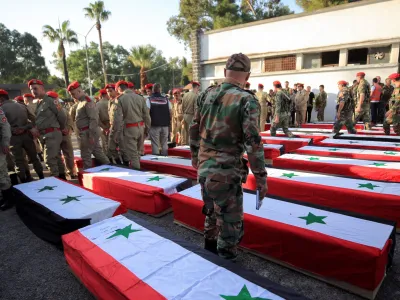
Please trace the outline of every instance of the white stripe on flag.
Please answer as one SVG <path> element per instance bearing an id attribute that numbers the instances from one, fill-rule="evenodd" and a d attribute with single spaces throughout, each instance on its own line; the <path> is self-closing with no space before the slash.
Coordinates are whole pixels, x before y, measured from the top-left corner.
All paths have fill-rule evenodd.
<path id="1" fill-rule="evenodd" d="M 400 136 L 396 136 L 382 135 L 367 135 L 363 136 L 358 134 L 344 134 L 340 136 L 343 137 L 352 138 L 356 138 L 355 139 L 362 137 L 360 138 L 367 138 L 365 139 L 372 138 L 383 138 L 393 140 L 393 142 L 400 141 Z"/>
<path id="2" fill-rule="evenodd" d="M 23 184 L 16 185 L 15 188 L 22 192 L 26 196 L 30 199 L 46 207 L 58 215 L 67 219 L 82 219 L 91 218 L 91 223 L 95 223 L 108 218 L 112 217 L 117 208 L 120 206 L 120 203 L 97 195 L 74 185 L 64 182 L 53 177 L 49 177 L 44 179 Z"/>
<path id="3" fill-rule="evenodd" d="M 272 137 L 262 136 L 262 139 L 266 141 L 266 142 L 275 140 L 280 141 L 288 141 L 305 142 L 311 142 L 311 139 L 302 138 L 298 138 L 280 137 Z"/>
<path id="4" fill-rule="evenodd" d="M 148 155 L 144 155 L 146 156 L 142 156 L 141 159 L 143 161 L 148 161 L 157 162 L 165 164 L 177 165 L 186 166 L 192 166 L 191 160 L 190 159 L 180 158 L 172 156 L 160 156 Z"/>
<path id="5" fill-rule="evenodd" d="M 322 145 L 324 144 L 328 144 L 347 145 L 351 145 L 355 147 L 359 145 L 365 146 L 384 147 L 400 147 L 400 143 L 384 142 L 376 141 L 360 140 L 356 140 L 336 139 L 326 139 L 318 143 Z"/>
<path id="6" fill-rule="evenodd" d="M 143 184 L 150 186 L 161 188 L 163 189 L 166 195 L 176 193 L 176 189 L 178 185 L 186 181 L 187 179 L 170 175 L 161 174 L 149 172 L 145 172 L 113 166 L 107 165 L 103 165 L 94 168 L 86 169 L 85 172 L 91 173 L 92 176 L 109 177 L 116 178 L 127 181 L 132 182 Z"/>
<path id="7" fill-rule="evenodd" d="M 153 232 L 122 216 L 118 216 L 93 225 L 80 229 L 81 233 L 88 239 L 116 260 L 149 286 L 168 299 L 196 300 L 213 299 L 222 299 L 221 295 L 230 296 L 237 296 L 245 285 L 252 297 L 259 297 L 277 300 L 283 299 L 227 270 L 216 265 L 173 242 L 160 236 Z M 130 233 L 127 237 L 120 235 L 112 237 L 118 229 L 129 228 L 138 231 Z"/>
<path id="8" fill-rule="evenodd" d="M 306 136 L 312 138 L 314 136 L 320 136 L 333 137 L 334 134 L 322 133 L 303 132 L 300 131 L 292 131 L 290 132 L 294 135 L 299 135 Z M 277 133 L 279 134 L 283 134 L 285 133 L 281 130 L 278 130 Z M 270 134 L 270 131 L 265 131 L 264 133 Z"/>
<path id="9" fill-rule="evenodd" d="M 369 160 L 350 159 L 346 158 L 329 157 L 309 155 L 289 154 L 284 154 L 278 158 L 304 161 L 316 163 L 325 163 L 341 165 L 350 165 L 368 167 L 382 169 L 400 169 L 400 163 L 396 162 L 381 162 L 383 161 L 376 162 Z"/>
<path id="10" fill-rule="evenodd" d="M 270 198 L 264 198 L 262 207 L 256 211 L 256 196 L 248 193 L 243 193 L 243 205 L 245 213 L 262 218 L 313 231 L 333 237 L 352 242 L 368 246 L 377 248 L 382 250 L 393 229 L 393 226 L 348 216 L 314 208 Z M 199 184 L 195 186 L 179 193 L 181 194 L 201 201 L 201 189 Z M 318 221 L 307 224 L 308 220 L 303 219 L 311 214 L 317 218 L 312 217 L 308 219 L 311 221 Z"/>
<path id="11" fill-rule="evenodd" d="M 378 155 L 387 156 L 388 160 L 390 160 L 390 157 L 396 156 L 400 156 L 400 152 L 393 151 L 373 150 L 357 149 L 347 148 L 343 148 L 321 147 L 309 146 L 305 146 L 298 149 L 299 150 L 304 150 L 317 151 L 321 152 L 321 151 L 334 154 L 335 153 L 350 153 L 354 154 L 373 155 Z"/>

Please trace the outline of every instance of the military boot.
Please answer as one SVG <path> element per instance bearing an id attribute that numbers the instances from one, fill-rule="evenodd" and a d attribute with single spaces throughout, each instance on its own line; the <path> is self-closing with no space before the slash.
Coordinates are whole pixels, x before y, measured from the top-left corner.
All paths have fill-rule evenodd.
<path id="1" fill-rule="evenodd" d="M 64 174 L 59 174 L 58 178 L 63 180 L 67 181 L 66 175 Z"/>
<path id="2" fill-rule="evenodd" d="M 18 175 L 16 173 L 12 173 L 9 175 L 11 182 L 12 186 L 18 185 L 19 183 Z"/>
<path id="3" fill-rule="evenodd" d="M 6 190 L 2 190 L 3 199 L 3 203 L 0 207 L 0 210 L 4 211 L 9 209 L 13 207 L 15 204 L 15 202 L 13 190 L 14 189 L 10 188 Z"/>
<path id="4" fill-rule="evenodd" d="M 44 173 L 42 172 L 40 172 L 36 175 L 38 175 L 39 179 L 44 179 Z"/>
<path id="5" fill-rule="evenodd" d="M 214 240 L 205 239 L 204 244 L 204 249 L 209 251 L 213 253 L 218 255 L 217 246 L 217 242 L 218 241 Z"/>
<path id="6" fill-rule="evenodd" d="M 25 178 L 26 176 L 25 182 L 30 182 L 34 181 L 34 180 L 30 172 L 30 170 L 26 170 L 25 173 Z"/>
<path id="7" fill-rule="evenodd" d="M 42 162 L 44 161 L 43 154 L 44 153 L 38 153 L 39 160 Z"/>

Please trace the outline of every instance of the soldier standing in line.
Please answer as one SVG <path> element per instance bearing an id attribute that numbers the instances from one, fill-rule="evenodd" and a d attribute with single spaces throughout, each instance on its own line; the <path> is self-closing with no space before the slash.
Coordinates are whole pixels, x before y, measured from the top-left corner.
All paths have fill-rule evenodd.
<path id="1" fill-rule="evenodd" d="M 259 102 L 261 110 L 260 113 L 260 131 L 264 131 L 265 129 L 265 124 L 267 119 L 268 111 L 268 106 L 267 101 L 268 103 L 267 95 L 268 94 L 263 91 L 264 87 L 264 85 L 263 84 L 259 84 L 258 87 L 258 91 L 256 94 L 256 96 Z"/>
<path id="2" fill-rule="evenodd" d="M 190 129 L 190 143 L 193 168 L 198 169 L 198 179 L 201 186 L 204 205 L 202 212 L 206 215 L 204 231 L 205 243 L 205 249 L 215 253 L 226 259 L 236 260 L 238 253 L 238 245 L 243 236 L 243 199 L 242 182 L 245 182 L 248 174 L 247 160 L 243 160 L 244 150 L 248 155 L 250 167 L 256 179 L 257 188 L 260 192 L 260 200 L 262 200 L 267 191 L 266 173 L 263 146 L 259 131 L 259 118 L 260 106 L 253 93 L 242 89 L 244 84 L 250 76 L 250 59 L 241 53 L 232 55 L 226 62 L 225 79 L 222 85 L 210 87 L 198 97 L 195 116 Z"/>
<path id="3" fill-rule="evenodd" d="M 270 89 L 270 93 L 267 96 L 268 113 L 267 118 L 268 122 L 270 122 L 272 123 L 274 115 L 275 115 L 276 101 L 275 102 L 276 93 L 273 91 L 275 90 Z"/>
<path id="4" fill-rule="evenodd" d="M 69 114 L 73 123 L 73 130 L 77 139 L 77 140 L 79 144 L 79 132 L 77 128 L 76 127 L 76 123 L 75 125 L 76 119 L 76 110 L 79 103 L 80 102 L 76 99 L 73 99 L 74 103 L 70 108 L 69 110 Z"/>
<path id="5" fill-rule="evenodd" d="M 20 103 L 24 104 L 24 98 L 22 96 L 18 96 L 14 98 L 14 101 Z"/>
<path id="6" fill-rule="evenodd" d="M 123 117 L 122 108 L 118 104 L 117 92 L 115 90 L 115 84 L 107 84 L 105 88 L 110 99 L 109 104 L 108 111 L 110 123 L 110 129 L 108 149 L 108 156 L 110 157 L 110 161 L 114 164 L 124 165 L 128 165 L 129 160 L 126 155 L 125 152 L 123 136 Z"/>
<path id="7" fill-rule="evenodd" d="M 276 109 L 275 114 L 272 119 L 272 123 L 270 133 L 271 131 L 271 136 L 276 136 L 276 132 L 278 128 L 282 127 L 284 134 L 289 137 L 293 137 L 293 134 L 288 130 L 289 125 L 291 101 L 290 97 L 288 93 L 284 88 L 283 90 L 280 81 L 274 81 L 273 83 L 275 90 L 276 95 L 275 97 L 276 105 Z"/>
<path id="8" fill-rule="evenodd" d="M 10 147 L 12 159 L 15 163 L 16 167 L 16 171 L 22 184 L 33 180 L 30 174 L 28 165 L 26 161 L 26 154 L 32 163 L 37 174 L 40 179 L 44 179 L 43 171 L 43 167 L 38 158 L 35 145 L 33 141 L 39 134 L 36 128 L 34 128 L 35 124 L 35 116 L 31 114 L 26 106 L 23 102 L 16 103 L 10 100 L 6 94 L 0 95 L 0 103 L 1 107 L 4 112 L 11 127 L 11 132 L 12 134 L 10 142 Z"/>
<path id="9" fill-rule="evenodd" d="M 355 123 L 356 123 L 362 120 L 364 124 L 366 130 L 370 130 L 370 124 L 371 120 L 370 113 L 370 92 L 371 94 L 370 84 L 366 81 L 364 72 L 357 73 L 357 78 L 358 84 L 356 96 Z"/>
<path id="10" fill-rule="evenodd" d="M 389 111 L 385 114 L 386 119 L 385 120 L 383 126 L 386 135 L 390 135 L 390 125 L 392 125 L 393 129 L 396 134 L 396 135 L 400 135 L 400 74 L 398 73 L 394 73 L 389 76 L 389 80 L 390 78 L 395 86 L 395 87 L 392 94 L 391 102 Z"/>
<path id="11" fill-rule="evenodd" d="M 182 144 L 185 145 L 189 145 L 189 131 L 190 125 L 193 119 L 194 113 L 195 105 L 198 95 L 200 88 L 200 83 L 192 81 L 194 82 L 190 83 L 192 84 L 192 90 L 184 95 L 182 101 L 182 109 L 184 114 L 182 135 Z"/>
<path id="12" fill-rule="evenodd" d="M 109 164 L 110 162 L 106 155 L 103 152 L 99 141 L 100 137 L 100 133 L 98 125 L 98 115 L 94 101 L 87 96 L 82 89 L 79 83 L 75 81 L 68 86 L 67 90 L 72 98 L 79 100 L 76 110 L 76 115 L 75 120 L 76 127 L 79 132 L 79 142 L 82 161 L 83 159 L 83 169 L 87 169 L 92 167 L 92 155 L 102 164 Z"/>
<path id="13" fill-rule="evenodd" d="M 327 103 L 327 94 L 324 89 L 324 85 L 320 85 L 319 87 L 320 93 L 317 95 L 315 103 L 315 110 L 317 113 L 317 118 L 318 122 L 323 122 L 324 120 L 324 113 Z"/>
<path id="14" fill-rule="evenodd" d="M 31 114 L 35 115 L 37 105 L 38 104 L 34 102 L 34 96 L 31 94 L 24 94 L 23 97 L 24 98 L 24 102 Z M 39 157 L 40 161 L 44 161 L 41 147 L 37 138 L 35 138 L 34 141 L 37 153 Z"/>
<path id="15" fill-rule="evenodd" d="M 182 95 L 181 97 L 182 90 L 180 89 L 173 89 L 172 93 L 174 98 L 175 102 L 173 105 L 173 109 L 172 130 L 172 142 L 176 142 L 176 139 L 177 135 L 179 136 L 177 144 L 180 145 L 182 142 L 182 123 L 183 119 L 182 100 Z"/>
<path id="16" fill-rule="evenodd" d="M 63 168 L 66 167 L 67 173 L 71 179 L 77 179 L 77 173 L 75 167 L 73 148 L 71 137 L 71 133 L 73 132 L 74 128 L 72 119 L 66 107 L 62 107 L 63 110 L 67 117 L 67 122 L 65 127 L 62 131 L 62 141 L 60 145 L 61 153 L 62 151 L 63 161 L 61 158 L 59 161 L 59 168 Z M 50 91 L 45 94 L 54 99 L 60 100 L 59 96 L 56 92 Z M 65 166 L 63 165 L 65 161 Z"/>
<path id="17" fill-rule="evenodd" d="M 150 128 L 151 122 L 148 109 L 142 99 L 128 88 L 128 83 L 124 81 L 120 81 L 116 83 L 115 89 L 119 95 L 118 98 L 118 107 L 121 108 L 123 116 L 123 136 L 125 149 L 125 153 L 127 157 L 129 167 L 140 169 L 140 155 L 139 150 L 143 135 L 148 135 L 147 128 Z"/>
<path id="18" fill-rule="evenodd" d="M 110 122 L 108 113 L 109 99 L 106 89 L 102 89 L 98 92 L 100 92 L 100 98 L 99 103 L 98 101 L 96 105 L 98 112 L 98 123 L 101 130 L 101 135 L 100 135 L 103 152 L 107 155 L 108 153 L 108 141 L 110 126 Z"/>
<path id="19" fill-rule="evenodd" d="M 306 113 L 307 110 L 308 94 L 304 89 L 304 84 L 300 83 L 297 84 L 298 91 L 296 94 L 295 100 L 296 118 L 296 122 L 298 127 L 302 127 L 300 126 L 305 123 Z"/>
<path id="20" fill-rule="evenodd" d="M 290 92 L 289 81 L 285 81 L 285 88 L 282 89 L 284 90 L 288 93 L 286 94 L 290 94 Z"/>
<path id="21" fill-rule="evenodd" d="M 385 84 L 382 89 L 382 110 L 380 118 L 384 120 L 386 112 L 389 110 L 389 103 L 393 93 L 394 89 L 394 88 L 391 83 L 392 79 L 388 78 L 385 80 Z"/>
<path id="22" fill-rule="evenodd" d="M 354 124 L 352 120 L 353 109 L 352 106 L 350 92 L 349 88 L 347 88 L 347 82 L 342 80 L 338 82 L 338 87 L 339 91 L 338 98 L 339 106 L 337 111 L 336 120 L 334 124 L 333 133 L 335 133 L 334 138 L 340 135 L 340 131 L 343 125 L 345 125 L 348 133 L 353 134 L 357 133 L 354 127 Z"/>
<path id="23" fill-rule="evenodd" d="M 141 140 L 140 141 L 140 147 L 139 152 L 141 156 L 143 156 L 145 155 L 144 146 L 144 142 L 146 137 L 147 136 L 143 135 Z M 132 82 L 128 82 L 128 88 L 141 97 L 142 101 L 146 104 L 146 99 L 141 95 L 136 92 L 134 88 L 135 87 L 133 83 Z M 146 132 L 149 132 L 149 128 L 148 129 L 147 127 Z"/>
<path id="24" fill-rule="evenodd" d="M 44 159 L 47 166 L 50 171 L 51 175 L 66 180 L 65 173 L 65 169 L 59 169 L 60 151 L 60 146 L 62 139 L 62 135 L 61 130 L 65 129 L 66 121 L 66 116 L 59 103 L 58 100 L 52 98 L 46 95 L 45 89 L 42 81 L 35 79 L 31 79 L 28 83 L 31 92 L 38 101 L 35 116 L 36 114 L 36 126 L 40 133 L 39 141 L 44 152 Z"/>

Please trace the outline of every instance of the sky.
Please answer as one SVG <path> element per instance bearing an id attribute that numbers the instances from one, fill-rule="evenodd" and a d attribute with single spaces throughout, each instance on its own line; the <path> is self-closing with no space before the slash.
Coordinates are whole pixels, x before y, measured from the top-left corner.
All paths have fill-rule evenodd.
<path id="1" fill-rule="evenodd" d="M 163 52 L 164 57 L 186 56 L 190 61 L 191 54 L 184 46 L 168 34 L 166 23 L 170 17 L 179 13 L 179 0 L 149 0 L 145 1 L 137 0 L 104 0 L 106 9 L 112 12 L 110 19 L 102 25 L 102 32 L 103 42 L 107 41 L 114 45 L 120 44 L 129 51 L 130 47 L 146 44 L 151 44 Z M 42 37 L 42 25 L 50 25 L 56 29 L 59 21 L 69 20 L 71 29 L 78 33 L 80 46 L 67 47 L 67 51 L 79 49 L 85 47 L 85 36 L 95 22 L 85 18 L 83 10 L 92 0 L 41 0 L 34 2 L 26 0 L 17 0 L 13 6 L 9 0 L 0 0 L 0 7 L 7 7 L 7 13 L 2 14 L 1 22 L 9 29 L 24 32 L 28 32 L 35 36 L 42 45 L 42 54 L 46 60 L 46 64 L 52 74 L 60 75 L 51 63 L 53 53 L 57 48 L 57 44 L 52 44 Z M 295 0 L 283 0 L 282 2 L 296 12 L 301 12 L 300 8 L 295 4 Z M 87 37 L 88 44 L 92 41 L 98 43 L 98 34 L 95 27 Z"/>

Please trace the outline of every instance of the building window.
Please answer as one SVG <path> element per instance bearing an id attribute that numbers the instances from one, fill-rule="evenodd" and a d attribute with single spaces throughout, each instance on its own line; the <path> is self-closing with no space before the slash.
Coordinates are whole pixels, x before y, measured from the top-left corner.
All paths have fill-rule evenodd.
<path id="1" fill-rule="evenodd" d="M 374 47 L 369 49 L 368 56 L 368 64 L 379 64 L 388 63 L 390 62 L 391 46 L 390 44 L 390 46 L 382 47 Z"/>
<path id="2" fill-rule="evenodd" d="M 303 55 L 303 69 L 312 69 L 321 68 L 321 53 L 308 53 Z"/>
<path id="3" fill-rule="evenodd" d="M 283 57 L 279 57 L 265 58 L 264 61 L 264 72 L 272 72 L 285 71 L 296 70 L 296 56 L 285 56 Z"/>
<path id="4" fill-rule="evenodd" d="M 339 50 L 337 51 L 322 52 L 321 55 L 321 66 L 324 67 L 335 67 L 339 65 L 339 55 L 340 51 Z"/>
<path id="5" fill-rule="evenodd" d="M 348 61 L 347 65 L 364 65 L 368 63 L 368 48 L 361 48 L 357 49 L 349 49 L 348 52 Z"/>

